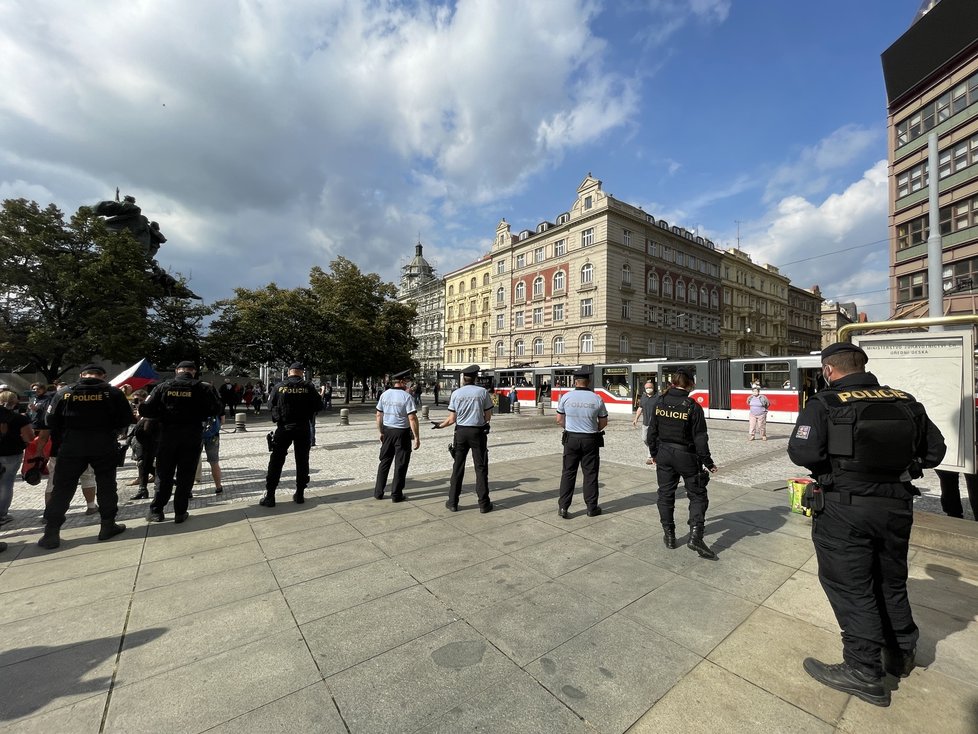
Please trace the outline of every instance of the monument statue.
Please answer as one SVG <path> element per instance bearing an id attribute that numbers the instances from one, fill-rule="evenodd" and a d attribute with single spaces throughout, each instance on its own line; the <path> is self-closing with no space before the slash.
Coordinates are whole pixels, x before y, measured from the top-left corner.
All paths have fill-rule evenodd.
<path id="1" fill-rule="evenodd" d="M 163 270 L 156 261 L 155 257 L 161 245 L 167 241 L 156 221 L 151 221 L 143 214 L 134 197 L 130 195 L 125 195 L 122 202 L 109 200 L 99 202 L 94 208 L 94 213 L 105 218 L 105 225 L 112 231 L 128 231 L 137 242 L 142 245 L 150 262 L 150 280 L 162 287 L 166 295 L 179 298 L 192 298 L 200 300 L 198 296 Z M 116 194 L 118 199 L 118 188 Z"/>

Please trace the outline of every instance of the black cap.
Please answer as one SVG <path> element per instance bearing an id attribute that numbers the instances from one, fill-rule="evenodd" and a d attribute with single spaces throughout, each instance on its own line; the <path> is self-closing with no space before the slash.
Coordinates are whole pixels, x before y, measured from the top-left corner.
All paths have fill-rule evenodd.
<path id="1" fill-rule="evenodd" d="M 592 365 L 583 365 L 574 371 L 573 375 L 574 379 L 585 379 L 590 380 L 592 373 Z"/>
<path id="2" fill-rule="evenodd" d="M 848 342 L 836 342 L 824 348 L 821 353 L 821 361 L 825 361 L 828 357 L 845 352 L 855 352 L 861 354 L 868 362 L 868 357 L 863 349 L 858 346 Z"/>
<path id="3" fill-rule="evenodd" d="M 480 366 L 475 364 L 467 367 L 461 370 L 461 374 L 469 376 L 473 376 L 477 375 L 480 371 Z"/>
<path id="4" fill-rule="evenodd" d="M 407 380 L 410 376 L 412 370 L 408 369 L 397 373 L 392 374 L 391 377 L 392 380 Z"/>
<path id="5" fill-rule="evenodd" d="M 106 374 L 106 370 L 100 365 L 93 363 L 81 367 L 80 373 L 92 372 L 95 373 Z"/>
<path id="6" fill-rule="evenodd" d="M 196 371 L 197 368 L 195 362 L 188 360 L 183 360 L 176 366 L 176 370 L 183 370 L 187 369 L 191 370 Z"/>
<path id="7" fill-rule="evenodd" d="M 293 362 L 289 367 L 289 371 L 304 371 L 304 366 L 299 362 Z"/>

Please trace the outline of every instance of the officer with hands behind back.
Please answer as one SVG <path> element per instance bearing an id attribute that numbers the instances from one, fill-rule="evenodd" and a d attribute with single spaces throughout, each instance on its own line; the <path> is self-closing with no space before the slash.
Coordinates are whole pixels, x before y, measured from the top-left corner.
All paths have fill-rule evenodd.
<path id="1" fill-rule="evenodd" d="M 719 470 L 711 456 L 704 413 L 700 405 L 688 396 L 695 383 L 694 376 L 685 368 L 680 367 L 672 374 L 669 388 L 655 405 L 647 434 L 647 443 L 657 471 L 658 493 L 657 505 L 663 530 L 663 541 L 667 548 L 674 549 L 676 545 L 674 515 L 676 487 L 682 477 L 689 502 L 689 525 L 691 529 L 687 547 L 697 552 L 701 557 L 713 560 L 717 556 L 703 539 L 705 516 L 709 503 L 707 491 L 708 474 L 700 469 L 705 466 L 710 474 Z"/>
<path id="2" fill-rule="evenodd" d="M 883 684 L 884 671 L 905 677 L 913 669 L 918 632 L 907 595 L 907 556 L 913 519 L 911 474 L 919 476 L 916 469 L 937 466 L 947 451 L 942 434 L 927 416 L 924 407 L 906 392 L 880 385 L 876 377 L 864 369 L 869 358 L 857 345 L 836 342 L 821 351 L 822 371 L 827 386 L 812 397 L 799 416 L 789 441 L 788 454 L 793 462 L 808 469 L 819 482 L 811 487 L 806 502 L 813 509 L 812 536 L 818 563 L 818 576 L 842 630 L 843 663 L 830 665 L 808 657 L 803 664 L 806 671 L 819 682 L 879 706 L 889 706 L 891 693 Z"/>
<path id="3" fill-rule="evenodd" d="M 474 383 L 480 370 L 479 365 L 471 365 L 461 371 L 463 386 L 453 392 L 448 405 L 449 416 L 441 423 L 433 422 L 432 429 L 439 429 L 455 424 L 454 443 L 455 453 L 448 500 L 445 506 L 452 512 L 457 511 L 467 456 L 471 448 L 476 476 L 476 490 L 481 514 L 491 512 L 493 507 L 489 497 L 487 439 L 493 408 L 492 399 L 486 389 Z"/>
<path id="4" fill-rule="evenodd" d="M 139 416 L 158 420 L 159 429 L 156 460 L 156 488 L 147 517 L 148 522 L 163 522 L 165 507 L 173 494 L 174 523 L 182 523 L 189 517 L 188 506 L 202 447 L 202 427 L 205 421 L 222 413 L 223 408 L 218 394 L 211 385 L 201 382 L 195 377 L 197 369 L 194 361 L 182 361 L 177 365 L 174 378 L 165 381 L 153 389 L 148 398 L 139 405 Z"/>
<path id="5" fill-rule="evenodd" d="M 583 470 L 583 494 L 588 516 L 597 516 L 602 512 L 598 504 L 598 477 L 600 466 L 599 450 L 603 443 L 603 429 L 608 425 L 608 414 L 603 399 L 589 388 L 592 368 L 589 364 L 581 368 L 573 374 L 574 389 L 566 392 L 560 397 L 556 411 L 556 422 L 565 429 L 561 438 L 564 445 L 558 509 L 558 516 L 569 520 L 569 509 L 576 483 L 578 466 Z"/>
<path id="6" fill-rule="evenodd" d="M 304 504 L 304 491 L 310 481 L 309 466 L 309 457 L 311 441 L 310 422 L 324 406 L 318 391 L 312 383 L 304 379 L 304 366 L 297 362 L 290 365 L 287 379 L 275 385 L 270 393 L 268 405 L 272 419 L 277 424 L 271 442 L 272 452 L 270 456 L 265 481 L 266 491 L 258 504 L 270 508 L 275 506 L 275 492 L 279 482 L 289 446 L 293 444 L 296 469 L 296 490 L 293 496 L 294 503 Z"/>
<path id="7" fill-rule="evenodd" d="M 44 511 L 45 530 L 37 545 L 52 550 L 60 546 L 60 530 L 82 474 L 90 464 L 95 475 L 101 526 L 97 539 L 106 540 L 124 531 L 126 526 L 115 523 L 118 507 L 116 476 L 118 453 L 118 437 L 135 419 L 123 392 L 105 382 L 105 369 L 92 363 L 82 368 L 79 382 L 58 392 L 47 406 L 46 425 L 59 440 L 60 446 L 51 499 Z"/>
<path id="8" fill-rule="evenodd" d="M 420 448 L 420 435 L 415 402 L 412 396 L 405 390 L 410 376 L 410 369 L 392 375 L 393 386 L 382 393 L 376 407 L 376 423 L 381 443 L 379 462 L 374 491 L 374 497 L 379 500 L 383 499 L 391 464 L 394 463 L 394 476 L 391 492 L 392 502 L 398 503 L 407 499 L 403 492 L 411 456 L 413 435 L 413 449 Z"/>

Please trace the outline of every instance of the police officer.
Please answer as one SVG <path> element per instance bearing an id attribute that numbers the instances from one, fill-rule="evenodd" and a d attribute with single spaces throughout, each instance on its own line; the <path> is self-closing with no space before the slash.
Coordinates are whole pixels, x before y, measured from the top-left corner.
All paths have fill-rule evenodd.
<path id="1" fill-rule="evenodd" d="M 219 396 L 212 386 L 196 379 L 196 364 L 192 361 L 182 361 L 177 365 L 174 378 L 159 384 L 139 406 L 139 416 L 158 420 L 159 429 L 156 459 L 156 488 L 147 516 L 148 522 L 161 522 L 165 520 L 164 509 L 173 494 L 174 523 L 182 523 L 189 517 L 188 506 L 202 446 L 202 430 L 204 422 L 223 413 L 223 408 Z"/>
<path id="2" fill-rule="evenodd" d="M 598 505 L 598 476 L 600 465 L 599 449 L 603 444 L 603 430 L 608 422 L 608 414 L 603 400 L 589 388 L 591 373 L 591 366 L 585 366 L 574 373 L 574 390 L 564 393 L 558 401 L 556 422 L 564 428 L 562 440 L 564 446 L 562 471 L 558 504 L 558 517 L 569 519 L 568 511 L 572 500 L 579 465 L 583 471 L 583 495 L 589 517 L 600 515 L 602 510 Z"/>
<path id="3" fill-rule="evenodd" d="M 448 405 L 449 416 L 442 423 L 433 422 L 433 428 L 440 429 L 455 424 L 454 443 L 454 462 L 448 498 L 445 505 L 452 513 L 457 511 L 467 456 L 471 448 L 476 476 L 476 490 L 481 514 L 491 512 L 493 507 L 489 497 L 487 440 L 493 408 L 492 399 L 486 389 L 474 383 L 480 370 L 479 365 L 472 365 L 461 370 L 463 386 L 453 392 Z"/>
<path id="4" fill-rule="evenodd" d="M 106 540 L 124 531 L 126 526 L 115 522 L 118 506 L 116 476 L 118 452 L 117 438 L 133 421 L 133 414 L 123 392 L 105 383 L 105 369 L 92 363 L 82 368 L 79 382 L 56 394 L 48 405 L 46 423 L 52 434 L 59 436 L 60 446 L 51 499 L 44 512 L 45 530 L 38 543 L 41 548 L 52 549 L 60 546 L 60 530 L 82 474 L 89 465 L 94 470 L 101 525 L 98 540 Z"/>
<path id="5" fill-rule="evenodd" d="M 381 394 L 376 409 L 376 423 L 381 443 L 379 462 L 374 491 L 374 497 L 379 500 L 383 499 L 391 464 L 394 463 L 394 477 L 391 492 L 392 502 L 398 503 L 407 499 L 403 492 L 412 450 L 412 435 L 414 450 L 420 448 L 420 435 L 415 403 L 413 398 L 406 389 L 410 374 L 410 369 L 392 375 L 393 386 Z"/>
<path id="6" fill-rule="evenodd" d="M 290 365 L 287 379 L 273 386 L 269 399 L 270 414 L 276 426 L 272 440 L 272 448 L 265 480 L 266 491 L 258 504 L 270 508 L 275 506 L 275 495 L 289 446 L 293 444 L 296 469 L 296 490 L 293 496 L 294 503 L 304 504 L 304 491 L 309 482 L 309 456 L 311 441 L 311 422 L 324 405 L 316 387 L 304 378 L 304 366 L 297 362 Z"/>
<path id="7" fill-rule="evenodd" d="M 817 480 L 823 502 L 813 501 L 812 536 L 819 568 L 819 578 L 842 631 L 844 663 L 829 665 L 808 657 L 803 668 L 819 682 L 882 707 L 890 704 L 890 692 L 883 684 L 884 670 L 902 678 L 914 668 L 918 629 L 913 619 L 907 592 L 907 558 L 912 522 L 912 490 L 909 471 L 938 465 L 947 451 L 942 434 L 927 416 L 924 407 L 906 392 L 880 385 L 876 377 L 864 369 L 869 358 L 857 345 L 836 342 L 821 351 L 822 371 L 827 387 L 819 391 L 804 407 L 789 440 L 788 453 L 793 462 L 808 469 Z"/>
<path id="8" fill-rule="evenodd" d="M 663 542 L 667 548 L 674 549 L 676 545 L 674 514 L 676 489 L 682 476 L 689 503 L 689 524 L 691 529 L 687 547 L 696 551 L 702 558 L 715 559 L 716 555 L 703 539 L 705 514 L 709 504 L 707 490 L 708 475 L 700 471 L 703 466 L 712 474 L 719 470 L 710 454 L 706 421 L 702 408 L 688 396 L 696 380 L 689 371 L 680 367 L 672 374 L 669 387 L 654 407 L 647 434 L 647 441 L 652 459 L 656 466 L 658 489 L 657 505 L 663 532 Z"/>

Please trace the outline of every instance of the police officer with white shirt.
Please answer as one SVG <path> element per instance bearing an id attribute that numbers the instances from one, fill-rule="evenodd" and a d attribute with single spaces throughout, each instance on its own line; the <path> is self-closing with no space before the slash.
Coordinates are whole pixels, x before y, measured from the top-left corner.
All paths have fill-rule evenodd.
<path id="1" fill-rule="evenodd" d="M 467 456 L 471 448 L 476 476 L 476 489 L 481 514 L 491 512 L 493 508 L 489 498 L 487 438 L 493 407 L 492 399 L 486 389 L 474 383 L 480 370 L 479 365 L 472 365 L 461 371 L 463 386 L 453 392 L 448 405 L 449 416 L 440 423 L 433 422 L 433 428 L 437 429 L 455 425 L 454 442 L 454 462 L 448 499 L 445 506 L 452 512 L 457 511 Z"/>
<path id="2" fill-rule="evenodd" d="M 391 464 L 394 463 L 394 477 L 391 492 L 392 502 L 398 503 L 407 499 L 403 492 L 411 455 L 413 438 L 413 449 L 420 449 L 420 435 L 415 402 L 406 388 L 410 375 L 410 369 L 392 375 L 393 387 L 386 390 L 380 396 L 376 409 L 376 422 L 381 443 L 379 462 L 374 491 L 374 497 L 379 500 L 383 499 Z"/>
<path id="3" fill-rule="evenodd" d="M 564 447 L 562 472 L 558 505 L 558 516 L 564 519 L 570 518 L 568 513 L 576 483 L 578 467 L 583 468 L 583 495 L 589 517 L 600 515 L 602 510 L 598 505 L 598 477 L 600 465 L 599 449 L 603 444 L 603 430 L 608 422 L 608 414 L 602 399 L 590 389 L 591 366 L 584 366 L 574 373 L 574 390 L 564 393 L 558 402 L 556 422 L 564 428 L 562 440 Z"/>

